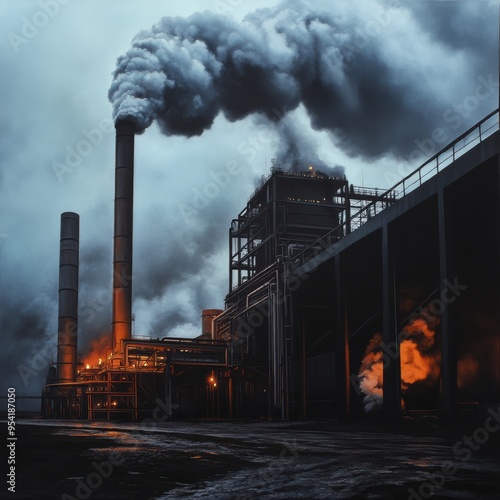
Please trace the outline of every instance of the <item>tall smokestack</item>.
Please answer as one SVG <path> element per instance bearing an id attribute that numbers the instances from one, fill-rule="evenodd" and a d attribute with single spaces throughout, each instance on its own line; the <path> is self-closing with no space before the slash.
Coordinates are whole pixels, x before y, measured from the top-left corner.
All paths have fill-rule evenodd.
<path id="1" fill-rule="evenodd" d="M 113 315 L 112 319 L 113 341 L 113 353 L 122 352 L 123 340 L 131 338 L 132 314 L 132 263 L 133 241 L 133 194 L 134 172 L 134 136 L 136 129 L 134 123 L 124 120 L 116 122 L 115 192 L 114 239 L 113 274 Z"/>
<path id="2" fill-rule="evenodd" d="M 60 262 L 59 273 L 59 306 L 58 329 L 57 370 L 57 376 L 58 382 L 74 382 L 76 378 L 78 311 L 79 253 L 79 215 L 71 212 L 65 212 L 61 216 Z"/>

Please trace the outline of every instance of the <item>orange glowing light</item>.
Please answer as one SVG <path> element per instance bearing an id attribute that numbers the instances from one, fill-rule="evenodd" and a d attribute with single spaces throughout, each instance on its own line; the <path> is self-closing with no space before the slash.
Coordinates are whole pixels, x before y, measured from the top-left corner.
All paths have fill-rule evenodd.
<path id="1" fill-rule="evenodd" d="M 412 341 L 404 341 L 400 346 L 401 376 L 402 381 L 407 384 L 412 384 L 418 381 L 426 379 L 430 373 L 431 370 L 430 361 L 421 354 L 416 343 Z"/>
<path id="2" fill-rule="evenodd" d="M 440 373 L 440 363 L 441 359 L 439 350 L 435 346 L 435 325 L 430 325 L 422 316 L 412 320 L 399 334 L 400 343 L 399 350 L 401 373 L 401 390 L 403 395 L 408 390 L 409 386 L 417 382 L 432 384 L 438 380 Z M 382 348 L 383 343 L 381 333 L 376 333 L 368 345 L 358 374 L 360 391 L 364 394 L 364 403 L 366 413 L 375 409 L 381 409 L 383 396 L 383 362 L 384 352 Z M 388 354 L 392 349 L 387 349 Z"/>
<path id="3" fill-rule="evenodd" d="M 405 327 L 399 337 L 406 339 L 401 342 L 400 347 L 401 377 L 403 392 L 410 385 L 420 381 L 424 381 L 428 383 L 432 383 L 436 381 L 440 373 L 440 357 L 434 348 L 435 338 L 435 330 L 421 317 L 415 319 Z"/>
<path id="4" fill-rule="evenodd" d="M 95 340 L 91 341 L 89 348 L 87 350 L 88 354 L 84 356 L 84 362 L 87 366 L 87 370 L 91 367 L 96 367 L 101 368 L 105 364 L 103 360 L 107 359 L 106 352 L 110 347 L 111 341 L 109 334 L 104 334 L 103 336 Z"/>
<path id="5" fill-rule="evenodd" d="M 217 385 L 217 380 L 215 376 L 213 370 L 212 373 L 210 377 L 208 379 L 209 382 L 212 386 L 214 389 Z"/>

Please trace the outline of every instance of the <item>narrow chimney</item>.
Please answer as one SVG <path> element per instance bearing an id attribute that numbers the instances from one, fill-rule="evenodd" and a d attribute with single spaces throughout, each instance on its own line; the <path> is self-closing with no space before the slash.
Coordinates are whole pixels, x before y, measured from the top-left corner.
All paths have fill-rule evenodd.
<path id="1" fill-rule="evenodd" d="M 201 337 L 204 339 L 209 339 L 214 340 L 215 338 L 214 324 L 213 323 L 215 318 L 224 311 L 220 309 L 203 309 L 202 312 L 202 333 Z"/>
<path id="2" fill-rule="evenodd" d="M 71 212 L 66 212 L 61 215 L 60 261 L 59 272 L 59 306 L 58 329 L 57 370 L 57 382 L 74 382 L 76 378 L 77 344 L 78 314 L 79 250 L 79 215 Z"/>
<path id="3" fill-rule="evenodd" d="M 115 183 L 114 243 L 113 268 L 113 314 L 112 318 L 113 348 L 113 353 L 123 353 L 123 340 L 131 338 L 132 320 L 132 262 L 133 240 L 133 194 L 134 172 L 134 143 L 135 125 L 128 121 L 120 121 L 115 124 L 116 132 Z"/>

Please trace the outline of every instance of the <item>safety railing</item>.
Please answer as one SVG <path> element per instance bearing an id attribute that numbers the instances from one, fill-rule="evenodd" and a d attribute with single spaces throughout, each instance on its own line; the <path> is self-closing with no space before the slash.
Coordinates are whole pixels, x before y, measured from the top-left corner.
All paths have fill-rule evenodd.
<path id="1" fill-rule="evenodd" d="M 393 203 L 395 199 L 400 199 L 419 187 L 425 182 L 444 169 L 465 153 L 489 137 L 499 129 L 499 110 L 497 109 L 488 115 L 433 156 L 382 194 L 378 200 L 370 202 L 341 224 L 320 238 L 308 248 L 288 260 L 292 267 L 301 265 L 318 252 L 318 248 L 325 248 L 331 245 L 333 241 L 340 239 L 361 226 Z"/>

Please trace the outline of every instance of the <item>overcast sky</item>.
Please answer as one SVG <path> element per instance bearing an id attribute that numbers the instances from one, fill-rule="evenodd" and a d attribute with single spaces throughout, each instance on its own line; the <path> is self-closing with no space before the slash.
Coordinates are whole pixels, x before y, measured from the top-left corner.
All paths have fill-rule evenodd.
<path id="1" fill-rule="evenodd" d="M 49 362 L 56 353 L 60 213 L 74 210 L 81 216 L 80 273 L 80 325 L 79 350 L 84 352 L 90 340 L 110 331 L 114 176 L 114 132 L 110 123 L 113 108 L 107 98 L 117 58 L 129 51 L 134 36 L 169 16 L 187 17 L 205 11 L 227 16 L 232 32 L 250 33 L 258 39 L 266 29 L 271 35 L 260 40 L 258 60 L 264 59 L 271 70 L 283 62 L 284 71 L 294 72 L 295 59 L 287 59 L 295 25 L 298 33 L 293 46 L 313 51 L 321 65 L 308 71 L 328 92 L 319 104 L 299 90 L 290 101 L 276 97 L 290 111 L 280 124 L 258 113 L 230 122 L 225 108 L 201 136 L 163 135 L 156 123 L 136 138 L 134 284 L 135 334 L 156 337 L 169 335 L 193 337 L 199 333 L 201 308 L 222 308 L 228 285 L 227 232 L 231 219 L 238 214 L 261 176 L 268 174 L 272 157 L 287 159 L 285 141 L 303 145 L 301 160 L 342 167 L 353 184 L 388 188 L 397 174 L 428 157 L 498 106 L 498 1 L 388 1 L 332 2 L 251 0 L 166 1 L 112 0 L 0 0 L 0 295 L 1 368 L 2 390 L 14 385 L 20 393 L 39 394 Z M 230 165 L 229 185 L 206 198 L 204 208 L 194 199 Z M 313 20 L 315 46 L 299 31 L 301 15 Z M 213 23 L 213 15 L 196 16 L 197 26 Z M 274 31 L 279 22 L 289 30 L 286 40 Z M 184 21 L 168 21 L 169 26 L 196 24 L 194 18 Z M 261 6 L 269 9 L 252 15 L 241 25 L 243 19 Z M 89 135 L 95 140 L 89 150 L 84 143 Z M 245 102 L 245 92 L 237 98 Z"/>

